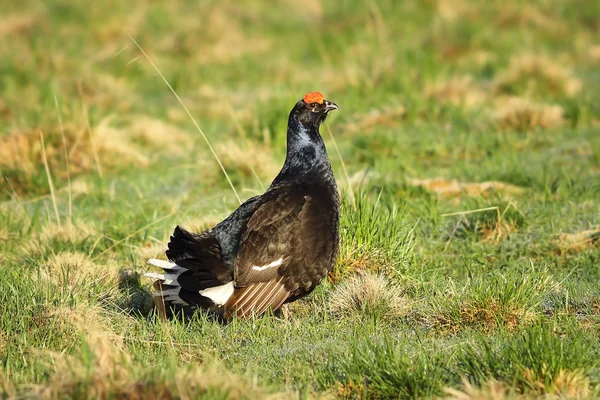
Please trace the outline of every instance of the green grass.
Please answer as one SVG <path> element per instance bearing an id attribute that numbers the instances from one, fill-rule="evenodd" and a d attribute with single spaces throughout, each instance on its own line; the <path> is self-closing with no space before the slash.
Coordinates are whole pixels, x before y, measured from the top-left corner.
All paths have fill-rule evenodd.
<path id="1" fill-rule="evenodd" d="M 594 398 L 600 397 L 600 94 L 600 8 L 592 1 L 472 2 L 456 0 L 424 1 L 259 2 L 205 1 L 151 2 L 26 1 L 1 3 L 0 9 L 0 398 L 308 398 L 331 395 L 346 398 L 525 398 L 539 397 Z M 263 191 L 285 159 L 285 128 L 289 109 L 306 91 L 319 90 L 341 107 L 321 129 L 343 194 L 340 256 L 335 270 L 311 296 L 292 304 L 289 320 L 279 314 L 223 325 L 200 313 L 163 322 L 152 312 L 148 281 L 139 278 L 147 258 L 160 256 L 174 225 L 207 229 L 239 204 L 203 139 L 175 98 L 123 29 L 136 38 L 180 96 L 217 151 L 242 200 Z M 40 143 L 41 131 L 55 195 L 51 195 Z M 327 130 L 331 129 L 342 158 L 336 151 Z"/>

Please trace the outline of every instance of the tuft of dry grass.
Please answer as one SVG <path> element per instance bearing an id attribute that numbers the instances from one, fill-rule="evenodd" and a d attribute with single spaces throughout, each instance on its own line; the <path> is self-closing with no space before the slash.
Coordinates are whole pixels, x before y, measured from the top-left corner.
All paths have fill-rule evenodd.
<path id="1" fill-rule="evenodd" d="M 473 82 L 473 77 L 468 76 L 456 76 L 444 81 L 440 80 L 432 84 L 427 85 L 424 90 L 426 95 L 430 100 L 443 103 L 449 103 L 458 106 L 463 106 L 467 108 L 472 108 L 480 106 L 485 102 L 486 98 L 485 92 L 476 86 Z"/>
<path id="2" fill-rule="evenodd" d="M 579 93 L 582 87 L 582 81 L 575 77 L 570 69 L 558 63 L 555 58 L 551 58 L 545 55 L 529 53 L 524 53 L 513 57 L 510 61 L 509 66 L 497 76 L 493 83 L 494 89 L 497 93 L 511 94 L 521 93 L 527 96 L 541 95 L 548 94 L 555 96 L 563 96 L 574 97 Z"/>
<path id="3" fill-rule="evenodd" d="M 442 197 L 448 198 L 464 196 L 477 197 L 485 197 L 493 193 L 499 193 L 507 196 L 520 194 L 524 192 L 523 188 L 509 184 L 497 181 L 488 181 L 475 183 L 469 182 L 460 182 L 455 179 L 437 178 L 423 179 L 414 178 L 407 180 L 410 184 L 417 187 L 421 187 Z"/>
<path id="4" fill-rule="evenodd" d="M 292 398 L 292 394 L 272 393 L 258 386 L 251 377 L 233 374 L 218 367 L 200 367 L 196 366 L 176 367 L 176 371 L 153 371 L 136 364 L 134 359 L 121 344 L 87 327 L 82 329 L 86 336 L 86 344 L 91 354 L 76 356 L 57 354 L 53 355 L 54 370 L 45 383 L 31 386 L 26 396 L 42 399 L 78 398 L 109 399 L 173 399 L 178 398 L 187 399 L 219 393 L 231 399 L 283 399 Z"/>
<path id="5" fill-rule="evenodd" d="M 526 369 L 523 373 L 524 378 L 529 382 L 529 386 L 540 393 L 555 395 L 559 398 L 576 399 L 581 399 L 590 398 L 591 391 L 589 378 L 585 377 L 581 371 L 575 370 L 561 370 L 550 384 L 544 383 L 544 377 L 537 376 L 536 372 L 530 369 Z"/>
<path id="6" fill-rule="evenodd" d="M 92 286 L 102 285 L 109 288 L 116 288 L 118 281 L 118 266 L 112 263 L 106 264 L 98 264 L 90 260 L 88 256 L 82 253 L 74 252 L 62 252 L 52 255 L 40 268 L 42 279 L 46 279 L 54 283 L 59 287 L 65 287 L 75 296 L 80 295 L 87 296 Z"/>
<path id="7" fill-rule="evenodd" d="M 503 240 L 510 236 L 511 234 L 519 231 L 519 226 L 515 222 L 507 221 L 501 218 L 493 223 L 488 223 L 483 225 L 480 230 L 481 234 L 482 240 L 493 243 L 498 243 Z"/>
<path id="8" fill-rule="evenodd" d="M 292 394 L 272 393 L 258 386 L 252 377 L 233 374 L 217 366 L 200 366 L 181 367 L 174 365 L 175 371 L 150 369 L 136 362 L 125 346 L 125 338 L 114 334 L 108 329 L 111 325 L 109 317 L 100 307 L 87 304 L 80 304 L 74 307 L 61 306 L 50 312 L 44 317 L 53 319 L 57 324 L 66 325 L 83 335 L 86 346 L 79 355 L 67 355 L 63 353 L 51 353 L 53 371 L 45 382 L 25 388 L 26 397 L 45 399 L 80 398 L 109 399 L 158 399 L 193 398 L 214 393 L 226 394 L 230 399 L 280 399 L 291 398 Z"/>
<path id="9" fill-rule="evenodd" d="M 458 232 L 462 235 L 468 232 L 476 233 L 481 240 L 497 243 L 506 238 L 512 233 L 518 231 L 525 221 L 522 214 L 511 201 L 502 212 L 498 206 L 493 206 L 471 210 L 457 212 L 441 215 L 445 217 L 452 216 L 460 216 L 456 224 L 453 229 L 446 247 Z M 507 215 L 509 209 L 511 213 Z"/>
<path id="10" fill-rule="evenodd" d="M 8 341 L 4 333 L 2 332 L 0 332 L 0 354 L 5 354 L 6 348 L 8 344 Z"/>
<path id="11" fill-rule="evenodd" d="M 167 248 L 166 244 L 161 242 L 147 241 L 143 246 L 138 248 L 137 251 L 138 256 L 143 260 L 146 260 L 152 258 L 165 259 L 165 252 Z"/>
<path id="12" fill-rule="evenodd" d="M 74 244 L 83 242 L 91 237 L 97 236 L 97 231 L 93 226 L 80 221 L 75 221 L 73 224 L 61 226 L 55 223 L 50 223 L 46 224 L 38 231 L 33 232 L 30 240 L 22 246 L 21 250 L 24 255 L 30 256 L 44 254 L 47 249 L 58 243 Z"/>
<path id="13" fill-rule="evenodd" d="M 380 270 L 385 262 L 385 255 L 375 249 L 361 249 L 352 247 L 341 251 L 336 262 L 336 267 L 329 273 L 328 278 L 332 283 L 337 283 L 349 274 L 355 273 L 362 274 Z"/>
<path id="14" fill-rule="evenodd" d="M 355 317 L 361 319 L 365 316 L 373 316 L 383 320 L 389 320 L 403 317 L 407 315 L 410 309 L 410 305 L 409 301 L 403 294 L 401 289 L 387 278 L 381 275 L 365 271 L 357 275 L 351 277 L 337 286 L 331 295 L 329 307 L 332 313 L 340 316 Z"/>
<path id="15" fill-rule="evenodd" d="M 27 176 L 34 174 L 42 164 L 42 149 L 38 131 L 16 132 L 0 138 L 0 167 L 17 170 Z M 69 155 L 71 172 L 75 174 L 91 171 L 95 168 L 91 141 L 85 133 L 85 128 L 65 127 L 65 139 Z M 48 161 L 54 174 L 60 174 L 61 169 L 66 171 L 60 129 L 47 129 L 44 134 Z M 122 156 L 130 150 L 123 148 L 115 155 Z M 99 141 L 104 136 L 101 132 L 95 139 Z M 102 157 L 103 162 L 108 162 L 108 157 Z M 117 145 L 107 147 L 107 151 L 113 147 L 118 149 Z M 99 145 L 100 151 L 105 146 Z M 123 160 L 113 160 L 117 162 Z"/>
<path id="16" fill-rule="evenodd" d="M 294 0 L 285 0 L 286 7 L 293 8 L 293 15 L 298 15 L 311 22 L 318 21 L 322 19 L 324 14 L 323 6 L 323 2 L 319 0 L 306 0 L 300 3 Z"/>
<path id="17" fill-rule="evenodd" d="M 492 64 L 497 60 L 498 56 L 494 53 L 489 52 L 484 50 L 477 50 L 472 52 L 471 52 L 466 55 L 460 61 L 462 65 L 475 65 L 481 67 Z"/>
<path id="18" fill-rule="evenodd" d="M 600 247 L 600 227 L 596 227 L 596 228 L 574 233 L 564 233 L 560 234 L 558 239 L 555 242 L 557 248 L 556 251 L 559 254 L 571 254 L 581 252 L 596 247 Z"/>
<path id="19" fill-rule="evenodd" d="M 497 12 L 494 22 L 501 27 L 531 26 L 538 30 L 554 36 L 565 35 L 569 34 L 571 31 L 568 24 L 562 19 L 557 17 L 546 8 L 537 4 L 523 4 L 521 3 L 509 4 L 505 2 L 496 2 L 496 8 Z"/>
<path id="20" fill-rule="evenodd" d="M 588 51 L 588 55 L 591 60 L 594 64 L 600 64 L 600 45 L 593 45 L 589 47 Z"/>
<path id="21" fill-rule="evenodd" d="M 578 371 L 573 371 L 561 370 L 555 380 L 550 386 L 550 390 L 547 390 L 543 383 L 535 378 L 531 370 L 525 370 L 525 377 L 529 380 L 533 388 L 539 389 L 539 392 L 534 390 L 523 393 L 518 393 L 511 389 L 509 384 L 492 379 L 479 386 L 471 384 L 467 379 L 463 378 L 461 389 L 449 388 L 444 389 L 445 394 L 444 399 L 447 400 L 523 400 L 538 399 L 543 395 L 543 399 L 591 399 L 594 393 L 590 386 L 589 379 L 585 377 Z"/>
<path id="22" fill-rule="evenodd" d="M 112 162 L 114 157 L 120 158 L 119 163 L 130 163 L 141 166 L 147 166 L 152 158 L 146 154 L 154 152 L 174 153 L 179 155 L 189 151 L 192 141 L 188 133 L 163 121 L 145 116 L 135 116 L 127 119 L 125 127 L 117 126 L 114 122 L 114 118 L 108 117 L 102 120 L 93 130 L 92 136 L 97 149 L 103 159 L 108 158 L 107 162 Z M 109 159 L 108 155 L 113 155 Z"/>
<path id="23" fill-rule="evenodd" d="M 165 151 L 173 155 L 181 155 L 187 153 L 193 144 L 191 136 L 188 132 L 181 129 L 162 120 L 146 116 L 134 116 L 129 119 L 130 124 L 127 129 L 132 141 L 139 144 L 148 149 Z"/>
<path id="24" fill-rule="evenodd" d="M 344 130 L 349 133 L 368 133 L 377 128 L 396 126 L 405 116 L 407 112 L 403 105 L 398 107 L 382 109 L 376 109 L 372 110 L 366 115 L 359 116 L 356 120 L 347 124 Z"/>
<path id="25" fill-rule="evenodd" d="M 46 312 L 45 317 L 55 320 L 60 325 L 70 327 L 72 331 L 76 332 L 83 335 L 85 339 L 91 342 L 100 341 L 108 341 L 119 348 L 123 348 L 123 342 L 121 338 L 113 334 L 110 329 L 111 325 L 108 313 L 99 305 L 89 303 L 85 301 L 78 301 L 77 305 L 72 306 L 66 305 L 61 305 L 51 309 Z M 75 254 L 69 256 L 75 258 L 80 258 Z M 57 259 L 65 258 L 64 256 Z"/>
<path id="26" fill-rule="evenodd" d="M 532 320 L 532 315 L 521 307 L 515 304 L 503 308 L 496 299 L 491 299 L 486 304 L 474 302 L 465 301 L 459 309 L 459 313 L 461 322 L 468 326 L 475 326 L 481 328 L 484 332 L 489 332 L 500 325 L 510 331 L 514 331 L 523 323 Z"/>
<path id="27" fill-rule="evenodd" d="M 456 315 L 450 315 L 442 313 L 425 317 L 424 321 L 427 326 L 431 326 L 437 329 L 439 333 L 446 334 L 455 334 L 462 331 L 467 327 L 475 328 L 489 334 L 501 327 L 513 333 L 516 329 L 533 321 L 535 316 L 534 314 L 524 309 L 519 305 L 514 304 L 508 305 L 502 305 L 495 299 L 490 299 L 484 303 L 466 300 L 461 303 L 456 311 Z"/>
<path id="28" fill-rule="evenodd" d="M 29 14 L 8 14 L 10 15 L 3 16 L 0 20 L 0 39 L 4 39 L 12 35 L 20 35 L 28 33 L 35 24 L 35 19 L 33 15 Z"/>
<path id="29" fill-rule="evenodd" d="M 223 220 L 222 216 L 212 213 L 214 214 L 205 214 L 204 216 L 196 218 L 188 218 L 180 225 L 191 232 L 199 233 L 211 228 L 212 228 Z"/>
<path id="30" fill-rule="evenodd" d="M 369 181 L 373 178 L 378 176 L 378 174 L 365 168 L 364 168 L 349 176 L 347 180 L 340 182 L 341 185 L 347 185 L 355 190 L 359 190 L 363 186 L 368 186 Z"/>
<path id="31" fill-rule="evenodd" d="M 223 165 L 229 170 L 233 170 L 247 178 L 258 179 L 266 187 L 275 177 L 279 171 L 280 167 L 275 161 L 272 155 L 272 150 L 265 146 L 252 141 L 247 140 L 240 143 L 232 140 L 221 142 L 216 146 L 221 156 Z"/>
<path id="32" fill-rule="evenodd" d="M 534 398 L 534 396 L 530 396 L 512 393 L 504 383 L 493 379 L 478 387 L 470 383 L 467 379 L 462 379 L 462 389 L 449 388 L 445 388 L 444 391 L 446 395 L 443 399 L 450 400 L 524 400 Z"/>
<path id="33" fill-rule="evenodd" d="M 462 331 L 466 328 L 474 328 L 489 333 L 500 328 L 510 331 L 514 331 L 537 320 L 539 315 L 536 308 L 543 299 L 546 293 L 559 291 L 559 286 L 547 272 L 535 276 L 527 275 L 507 281 L 505 277 L 500 278 L 494 282 L 487 282 L 483 283 L 481 279 L 472 280 L 460 293 L 453 287 L 446 291 L 443 296 L 433 302 L 430 307 L 419 312 L 419 318 L 427 326 L 434 328 L 444 334 L 454 334 Z"/>
<path id="34" fill-rule="evenodd" d="M 6 373 L 2 370 L 0 370 L 0 392 L 5 399 L 13 399 L 17 398 L 17 390 L 15 386 L 11 381 L 6 375 Z"/>
<path id="35" fill-rule="evenodd" d="M 7 227 L 1 226 L 0 227 L 0 241 L 4 241 L 8 240 L 9 236 L 10 236 L 10 232 L 9 232 Z"/>
<path id="36" fill-rule="evenodd" d="M 252 12 L 233 3 L 224 4 L 218 7 L 212 6 L 208 4 L 197 12 L 202 14 L 203 18 L 199 19 L 196 15 L 178 14 L 178 30 L 170 34 L 165 35 L 155 46 L 160 53 L 174 53 L 185 54 L 197 65 L 210 65 L 229 64 L 245 56 L 252 55 L 257 56 L 268 52 L 272 47 L 272 40 L 264 35 L 245 29 L 242 20 L 255 18 Z M 199 38 L 203 45 L 198 47 Z"/>
<path id="37" fill-rule="evenodd" d="M 462 19 L 466 16 L 473 13 L 474 9 L 470 7 L 469 3 L 462 0 L 438 0 L 436 3 L 436 16 L 440 17 L 443 21 L 453 22 L 457 20 Z"/>
<path id="38" fill-rule="evenodd" d="M 106 168 L 121 167 L 125 165 L 148 166 L 151 158 L 147 154 L 158 153 L 181 154 L 190 150 L 192 139 L 187 133 L 162 121 L 146 117 L 137 116 L 129 119 L 127 125 L 118 127 L 107 117 L 88 133 L 88 127 L 66 126 L 64 130 L 64 143 L 68 153 L 71 177 Z M 39 131 L 27 131 L 25 132 L 16 132 L 0 138 L 0 167 L 11 180 L 17 194 L 25 194 L 39 191 L 39 185 L 43 162 L 43 150 L 41 145 Z M 45 152 L 49 167 L 54 178 L 59 182 L 65 182 L 68 174 L 61 130 L 57 128 L 51 128 L 44 131 Z"/>
<path id="39" fill-rule="evenodd" d="M 561 126 L 565 123 L 563 107 L 556 105 L 552 105 L 537 103 L 529 99 L 518 97 L 500 98 L 496 103 L 496 108 L 492 115 L 492 120 L 499 129 L 508 130 L 525 131 L 538 128 L 547 129 Z"/>

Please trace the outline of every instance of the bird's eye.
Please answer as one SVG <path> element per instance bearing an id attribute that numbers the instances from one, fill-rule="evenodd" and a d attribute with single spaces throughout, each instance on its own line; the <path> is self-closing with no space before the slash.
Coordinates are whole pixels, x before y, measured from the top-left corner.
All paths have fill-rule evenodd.
<path id="1" fill-rule="evenodd" d="M 313 103 L 311 103 L 310 106 L 312 108 L 316 108 L 317 107 L 317 103 L 315 102 Z"/>

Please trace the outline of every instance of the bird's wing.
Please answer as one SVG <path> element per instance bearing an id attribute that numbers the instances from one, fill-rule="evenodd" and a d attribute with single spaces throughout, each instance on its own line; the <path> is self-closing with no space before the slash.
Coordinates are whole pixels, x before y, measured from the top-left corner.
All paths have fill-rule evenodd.
<path id="1" fill-rule="evenodd" d="M 269 308 L 276 310 L 292 295 L 298 290 L 308 290 L 325 275 L 327 271 L 318 260 L 334 253 L 330 227 L 326 225 L 327 218 L 322 218 L 328 210 L 315 196 L 303 193 L 296 189 L 288 188 L 266 193 L 260 205 L 248 222 L 247 227 L 242 237 L 240 248 L 234 267 L 234 292 L 225 305 L 225 313 L 230 315 L 234 313 L 243 316 L 260 314 Z"/>

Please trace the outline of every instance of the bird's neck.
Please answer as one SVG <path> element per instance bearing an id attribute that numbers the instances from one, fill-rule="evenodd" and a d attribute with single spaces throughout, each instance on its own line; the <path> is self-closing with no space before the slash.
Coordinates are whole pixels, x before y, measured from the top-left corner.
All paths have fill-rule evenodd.
<path id="1" fill-rule="evenodd" d="M 322 155 L 326 157 L 326 149 L 322 138 L 319 132 L 318 126 L 312 125 L 307 126 L 294 118 L 290 118 L 287 131 L 287 152 L 286 159 L 292 159 L 298 156 L 302 157 L 307 149 L 311 152 L 315 151 L 317 158 Z"/>
<path id="2" fill-rule="evenodd" d="M 285 163 L 279 175 L 276 180 L 292 176 L 296 177 L 317 176 L 329 177 L 332 173 L 331 166 L 327 156 L 325 145 L 319 131 L 318 127 L 314 126 L 306 126 L 290 117 L 287 133 L 287 151 Z"/>

